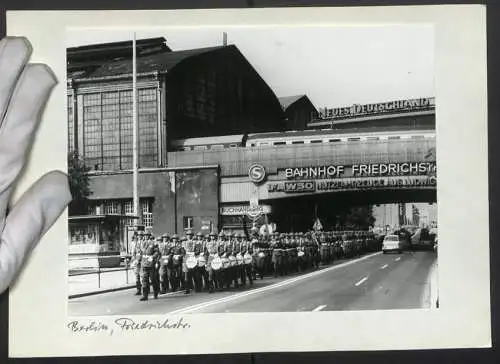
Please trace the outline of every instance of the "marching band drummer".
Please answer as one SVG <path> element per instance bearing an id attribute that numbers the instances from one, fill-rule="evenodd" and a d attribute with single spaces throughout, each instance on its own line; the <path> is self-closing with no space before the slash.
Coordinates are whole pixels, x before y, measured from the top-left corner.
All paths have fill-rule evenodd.
<path id="1" fill-rule="evenodd" d="M 237 278 L 235 272 L 236 271 L 235 266 L 236 259 L 234 256 L 233 247 L 234 243 L 233 234 L 229 234 L 226 239 L 225 244 L 225 253 L 227 258 L 230 259 L 230 264 L 229 266 L 226 270 L 226 283 L 228 289 L 234 281 L 235 287 L 236 289 L 238 286 Z"/>
<path id="2" fill-rule="evenodd" d="M 174 234 L 172 237 L 172 244 L 171 242 L 172 250 L 172 257 L 171 264 L 169 268 L 170 283 L 174 292 L 179 288 L 185 289 L 184 288 L 183 270 L 182 272 L 183 264 L 183 257 L 185 253 L 178 235 Z"/>
<path id="3" fill-rule="evenodd" d="M 168 290 L 169 283 L 168 276 L 168 268 L 167 268 L 170 257 L 170 252 L 171 250 L 169 245 L 169 241 L 168 235 L 165 234 L 161 237 L 157 238 L 159 247 L 158 245 L 160 256 L 159 270 L 158 274 L 160 283 L 160 293 L 165 294 Z"/>
<path id="4" fill-rule="evenodd" d="M 187 261 L 191 256 L 194 257 L 195 253 L 195 242 L 192 238 L 193 234 L 190 230 L 186 233 L 186 237 L 183 237 L 183 247 L 184 251 L 183 264 L 183 271 L 185 291 L 186 295 L 190 293 L 191 289 L 193 289 L 193 270 L 194 266 L 189 269 L 187 265 Z"/>
<path id="5" fill-rule="evenodd" d="M 253 268 L 253 251 L 251 242 L 242 234 L 240 234 L 241 241 L 240 250 L 242 256 L 244 260 L 243 264 L 243 268 L 242 277 L 243 284 L 246 284 L 246 278 L 248 278 L 250 285 L 253 285 L 253 279 L 254 275 Z"/>
<path id="6" fill-rule="evenodd" d="M 208 281 L 209 293 L 213 293 L 216 288 L 216 283 L 218 280 L 218 272 L 212 268 L 212 263 L 215 258 L 218 257 L 219 251 L 219 243 L 216 239 L 216 235 L 213 231 L 209 236 L 209 239 L 205 247 L 205 252 L 207 264 L 206 265 L 206 270 L 208 274 Z"/>

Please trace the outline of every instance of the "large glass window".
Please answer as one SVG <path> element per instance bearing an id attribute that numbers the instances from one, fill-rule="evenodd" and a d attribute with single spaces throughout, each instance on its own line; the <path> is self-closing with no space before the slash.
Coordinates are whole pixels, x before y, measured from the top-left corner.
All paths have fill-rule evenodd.
<path id="1" fill-rule="evenodd" d="M 132 122 L 132 90 L 120 91 L 85 94 L 83 98 L 84 143 L 83 154 L 87 164 L 92 170 L 101 170 L 108 171 L 132 168 L 133 127 Z M 138 89 L 139 157 L 139 167 L 158 167 L 158 119 L 157 96 L 156 88 Z"/>

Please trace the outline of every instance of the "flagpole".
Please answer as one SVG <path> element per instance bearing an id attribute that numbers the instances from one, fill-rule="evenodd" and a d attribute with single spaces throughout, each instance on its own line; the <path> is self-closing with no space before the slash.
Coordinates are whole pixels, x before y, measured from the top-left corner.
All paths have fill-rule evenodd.
<path id="1" fill-rule="evenodd" d="M 139 207 L 138 184 L 138 132 L 137 109 L 137 85 L 136 62 L 136 34 L 134 31 L 133 36 L 133 78 L 132 94 L 133 108 L 133 118 L 132 116 L 133 124 L 133 201 L 134 215 L 139 217 Z"/>

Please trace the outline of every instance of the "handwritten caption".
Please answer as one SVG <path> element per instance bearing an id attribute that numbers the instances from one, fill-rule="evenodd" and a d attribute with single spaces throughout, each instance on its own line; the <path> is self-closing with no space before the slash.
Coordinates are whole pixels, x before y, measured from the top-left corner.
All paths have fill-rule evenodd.
<path id="1" fill-rule="evenodd" d="M 164 320 L 136 320 L 129 318 L 123 317 L 114 320 L 111 324 L 93 320 L 89 322 L 82 323 L 77 320 L 71 321 L 67 326 L 70 331 L 74 333 L 90 334 L 97 333 L 106 333 L 110 335 L 114 335 L 115 329 L 119 332 L 133 332 L 142 331 L 165 330 L 182 330 L 191 328 L 191 325 L 182 318 L 175 320 L 166 319 Z"/>

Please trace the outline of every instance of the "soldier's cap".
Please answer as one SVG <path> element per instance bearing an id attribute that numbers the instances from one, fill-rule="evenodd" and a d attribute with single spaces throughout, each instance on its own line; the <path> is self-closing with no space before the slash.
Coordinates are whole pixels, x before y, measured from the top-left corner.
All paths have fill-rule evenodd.
<path id="1" fill-rule="evenodd" d="M 252 238 L 252 243 L 258 243 L 258 239 L 254 238 L 253 240 Z"/>
<path id="2" fill-rule="evenodd" d="M 199 232 L 195 235 L 198 237 L 202 237 L 204 235 L 200 232 Z"/>
<path id="3" fill-rule="evenodd" d="M 220 237 L 224 237 L 225 236 L 224 232 L 221 231 L 218 236 Z"/>
<path id="4" fill-rule="evenodd" d="M 193 232 L 191 230 L 187 230 L 186 235 L 193 235 Z"/>
<path id="5" fill-rule="evenodd" d="M 156 241 L 162 241 L 163 238 L 159 236 L 156 238 Z"/>
<path id="6" fill-rule="evenodd" d="M 211 236 L 216 236 L 218 235 L 214 232 L 212 232 L 208 235 Z"/>
<path id="7" fill-rule="evenodd" d="M 187 239 L 186 235 L 185 237 L 184 235 L 181 239 L 181 241 L 186 241 Z"/>
<path id="8" fill-rule="evenodd" d="M 163 234 L 162 238 L 166 239 L 170 239 L 170 238 L 169 234 Z"/>

